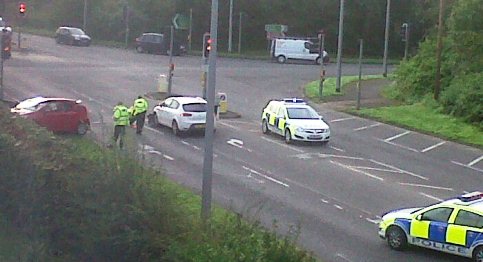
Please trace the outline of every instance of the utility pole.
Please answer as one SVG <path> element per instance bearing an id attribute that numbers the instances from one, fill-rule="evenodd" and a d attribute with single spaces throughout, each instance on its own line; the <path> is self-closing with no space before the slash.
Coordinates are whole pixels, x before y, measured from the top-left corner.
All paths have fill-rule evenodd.
<path id="1" fill-rule="evenodd" d="M 323 95 L 323 87 L 325 79 L 325 67 L 324 60 L 325 40 L 325 34 L 324 32 L 320 32 L 319 35 L 319 46 L 320 66 L 320 73 L 319 92 L 319 99 L 322 99 Z"/>
<path id="2" fill-rule="evenodd" d="M 408 54 L 409 45 L 410 29 L 409 23 L 404 23 L 406 24 L 405 37 L 405 47 L 404 56 L 404 60 L 407 60 Z"/>
<path id="3" fill-rule="evenodd" d="M 189 33 L 189 49 L 188 49 L 191 53 L 192 47 L 192 24 L 193 14 L 193 10 L 194 9 L 190 8 L 190 12 Z"/>
<path id="4" fill-rule="evenodd" d="M 340 0 L 340 4 L 339 25 L 338 45 L 337 60 L 337 71 L 336 88 L 336 92 L 340 93 L 341 89 L 341 65 L 342 53 L 343 33 L 343 29 L 344 9 L 344 0 Z"/>
<path id="5" fill-rule="evenodd" d="M 435 80 L 434 95 L 434 99 L 437 100 L 439 99 L 440 88 L 441 84 L 441 59 L 443 44 L 442 40 L 443 28 L 443 24 L 444 4 L 444 0 L 440 0 L 439 7 L 438 29 L 437 38 L 437 45 L 436 60 L 437 58 L 436 65 L 436 73 Z"/>
<path id="6" fill-rule="evenodd" d="M 208 64 L 207 95 L 207 113 L 206 117 L 207 119 L 205 133 L 205 140 L 203 168 L 202 191 L 202 200 L 201 217 L 206 226 L 211 216 L 212 186 L 213 156 L 213 146 L 214 124 L 215 89 L 216 81 L 216 69 L 217 47 L 218 12 L 218 0 L 212 0 L 210 34 L 212 41 L 211 49 L 209 53 Z"/>
<path id="7" fill-rule="evenodd" d="M 5 28 L 0 33 L 0 52 L 1 50 L 0 57 L 0 100 L 3 100 L 4 98 L 4 87 L 3 83 L 4 73 L 3 67 L 4 63 L 3 46 L 3 40 Z"/>
<path id="8" fill-rule="evenodd" d="M 239 15 L 239 29 L 238 34 L 239 32 L 238 37 L 238 53 L 241 54 L 241 46 L 242 40 L 241 42 L 242 36 L 242 20 L 243 12 L 240 12 Z"/>
<path id="9" fill-rule="evenodd" d="M 361 99 L 361 89 L 362 71 L 362 66 L 363 48 L 363 39 L 360 39 L 359 42 L 359 52 L 359 71 L 357 89 L 358 89 L 357 100 L 357 104 L 356 109 L 358 110 L 360 109 Z"/>
<path id="10" fill-rule="evenodd" d="M 87 23 L 87 0 L 84 0 L 84 4 L 83 17 L 83 28 L 84 32 L 87 32 L 87 27 L 86 29 Z"/>
<path id="11" fill-rule="evenodd" d="M 125 5 L 124 9 L 125 8 L 124 16 L 125 22 L 125 48 L 128 48 L 129 38 L 130 27 L 129 29 L 130 12 L 128 2 L 126 1 Z"/>
<path id="12" fill-rule="evenodd" d="M 387 66 L 388 48 L 389 36 L 390 16 L 390 10 L 391 0 L 387 0 L 386 12 L 385 31 L 384 53 L 383 60 L 383 76 L 386 77 L 387 77 Z"/>
<path id="13" fill-rule="evenodd" d="M 168 80 L 168 86 L 167 95 L 170 96 L 171 96 L 172 90 L 172 80 L 174 68 L 173 59 L 173 54 L 174 36 L 174 26 L 170 26 L 170 42 L 169 61 Z"/>
<path id="14" fill-rule="evenodd" d="M 228 48 L 228 52 L 231 53 L 232 51 L 232 40 L 233 16 L 233 0 L 230 0 L 229 15 L 229 31 Z"/>

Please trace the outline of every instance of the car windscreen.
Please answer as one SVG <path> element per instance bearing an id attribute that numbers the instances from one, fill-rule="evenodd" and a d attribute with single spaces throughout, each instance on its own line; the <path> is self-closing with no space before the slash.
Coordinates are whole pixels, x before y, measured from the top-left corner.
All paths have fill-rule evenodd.
<path id="1" fill-rule="evenodd" d="M 319 116 L 316 111 L 310 108 L 302 107 L 300 108 L 294 107 L 290 108 L 287 108 L 288 117 L 291 119 L 319 119 Z"/>
<path id="2" fill-rule="evenodd" d="M 34 98 L 32 99 L 28 99 L 21 102 L 16 105 L 15 108 L 19 109 L 23 109 L 31 111 L 36 111 L 41 103 L 42 102 L 38 99 Z"/>
<path id="3" fill-rule="evenodd" d="M 206 112 L 206 107 L 207 109 L 206 103 L 191 103 L 189 104 L 184 104 L 183 106 L 183 110 L 186 112 Z"/>
<path id="4" fill-rule="evenodd" d="M 75 28 L 71 28 L 70 31 L 73 35 L 85 35 L 85 34 L 81 29 Z"/>

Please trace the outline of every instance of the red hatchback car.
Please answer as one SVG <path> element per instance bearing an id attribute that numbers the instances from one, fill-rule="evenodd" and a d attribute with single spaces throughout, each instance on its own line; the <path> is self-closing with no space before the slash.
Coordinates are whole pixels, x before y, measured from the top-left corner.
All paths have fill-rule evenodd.
<path id="1" fill-rule="evenodd" d="M 53 98 L 35 97 L 23 101 L 19 103 L 10 111 L 33 120 L 38 124 L 53 132 L 66 133 L 75 133 L 83 135 L 90 129 L 90 122 L 86 107 L 82 105 L 80 100 L 76 100 L 63 98 Z"/>

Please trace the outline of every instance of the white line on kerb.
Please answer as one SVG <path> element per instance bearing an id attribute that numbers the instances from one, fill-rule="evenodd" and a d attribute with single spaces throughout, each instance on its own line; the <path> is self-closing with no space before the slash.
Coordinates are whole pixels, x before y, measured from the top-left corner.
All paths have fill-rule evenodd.
<path id="1" fill-rule="evenodd" d="M 472 166 L 477 163 L 483 159 L 483 156 L 480 156 L 480 157 L 474 160 L 469 163 L 468 162 L 468 166 Z"/>
<path id="2" fill-rule="evenodd" d="M 355 117 L 346 117 L 348 118 L 343 118 L 335 119 L 330 121 L 331 123 L 335 122 L 339 122 L 349 120 L 355 119 Z"/>
<path id="3" fill-rule="evenodd" d="M 378 123 L 370 125 L 357 128 L 354 129 L 354 131 L 359 131 L 368 129 L 374 127 L 380 126 L 381 124 L 382 123 Z"/>
<path id="4" fill-rule="evenodd" d="M 469 166 L 465 164 L 460 163 L 455 161 L 450 161 L 454 164 L 464 167 L 477 171 L 483 173 L 483 170 L 478 168 L 472 167 L 474 166 Z"/>
<path id="5" fill-rule="evenodd" d="M 380 177 L 370 174 L 370 173 L 359 170 L 356 169 L 351 167 L 352 166 L 345 165 L 341 163 L 334 161 L 330 160 L 331 163 L 338 165 L 342 167 L 358 173 L 360 173 L 372 178 L 382 181 L 384 181 L 384 179 Z"/>
<path id="6" fill-rule="evenodd" d="M 343 209 L 342 207 L 338 205 L 335 205 L 333 206 L 340 210 L 344 210 Z"/>
<path id="7" fill-rule="evenodd" d="M 163 153 L 163 157 L 166 159 L 173 161 L 174 159 L 174 158 L 168 155 L 164 154 Z"/>
<path id="8" fill-rule="evenodd" d="M 438 147 L 446 143 L 446 141 L 444 141 L 439 143 L 438 143 L 434 145 L 428 147 L 420 151 L 423 153 L 429 151 Z"/>
<path id="9" fill-rule="evenodd" d="M 321 199 L 321 200 L 323 203 L 328 204 L 330 202 L 324 199 Z"/>
<path id="10" fill-rule="evenodd" d="M 444 200 L 439 198 L 438 198 L 434 196 L 420 192 L 419 194 L 434 200 L 441 202 Z"/>
<path id="11" fill-rule="evenodd" d="M 262 136 L 261 138 L 266 141 L 282 146 L 300 153 L 304 153 L 304 151 L 299 149 L 294 148 L 285 144 L 280 143 L 264 137 Z"/>
<path id="12" fill-rule="evenodd" d="M 454 189 L 452 188 L 441 187 L 428 185 L 419 184 L 407 183 L 400 182 L 399 184 L 402 185 L 418 187 L 428 188 L 437 189 L 445 190 L 450 191 L 454 191 Z"/>
<path id="13" fill-rule="evenodd" d="M 245 166 L 242 166 L 244 169 L 250 171 L 252 173 L 262 177 L 266 179 L 271 181 L 288 188 L 289 186 L 289 185 L 278 180 L 269 176 L 262 174 L 261 173 L 257 171 L 252 169 Z"/>
<path id="14" fill-rule="evenodd" d="M 393 140 L 408 134 L 412 131 L 406 131 L 406 132 L 396 135 L 395 136 L 384 139 L 385 142 L 389 142 Z"/>

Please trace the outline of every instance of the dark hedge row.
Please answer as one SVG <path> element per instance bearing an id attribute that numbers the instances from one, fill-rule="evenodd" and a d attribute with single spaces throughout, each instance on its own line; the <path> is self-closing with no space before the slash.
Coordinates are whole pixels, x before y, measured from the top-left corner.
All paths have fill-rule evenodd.
<path id="1" fill-rule="evenodd" d="M 296 248 L 289 239 L 277 239 L 274 234 L 262 230 L 256 225 L 245 222 L 236 216 L 217 208 L 209 235 L 199 221 L 199 198 L 172 182 L 168 181 L 159 173 L 140 166 L 138 162 L 114 150 L 104 149 L 85 138 L 56 136 L 28 121 L 16 119 L 4 107 L 0 107 L 0 211 L 30 238 L 37 251 L 36 257 L 42 262 L 42 254 L 56 255 L 63 261 L 314 261 L 309 254 Z"/>

